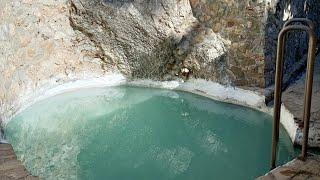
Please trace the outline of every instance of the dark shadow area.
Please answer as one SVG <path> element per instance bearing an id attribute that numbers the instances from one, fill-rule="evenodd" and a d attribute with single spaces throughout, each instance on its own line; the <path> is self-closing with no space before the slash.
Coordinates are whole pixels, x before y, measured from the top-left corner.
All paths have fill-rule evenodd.
<path id="1" fill-rule="evenodd" d="M 269 9 L 265 28 L 265 44 L 264 48 L 265 58 L 265 85 L 266 89 L 265 93 L 266 97 L 266 102 L 272 101 L 273 97 L 275 73 L 275 66 L 277 47 L 277 43 L 278 35 L 283 26 L 284 23 L 290 18 L 307 18 L 313 21 L 316 27 L 316 32 L 319 38 L 320 30 L 319 32 L 320 14 L 320 1 L 314 0 L 281 0 L 273 4 L 269 4 L 269 7 L 275 7 Z M 293 32 L 295 33 L 290 33 L 287 37 L 285 53 L 283 83 L 283 89 L 285 89 L 294 82 L 305 72 L 307 63 L 306 62 L 307 58 L 308 44 L 308 35 L 304 32 Z M 285 9 L 287 14 L 285 14 Z M 288 16 L 289 13 L 291 17 Z"/>

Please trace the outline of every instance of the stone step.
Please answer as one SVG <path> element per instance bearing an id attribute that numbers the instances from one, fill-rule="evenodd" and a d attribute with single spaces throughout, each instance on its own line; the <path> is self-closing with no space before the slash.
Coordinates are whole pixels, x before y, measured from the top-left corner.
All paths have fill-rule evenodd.
<path id="1" fill-rule="evenodd" d="M 18 160 L 12 147 L 10 144 L 0 144 L 0 180 L 39 180 L 39 178 L 31 175 L 30 174 L 23 165 L 21 161 Z"/>
<path id="2" fill-rule="evenodd" d="M 273 170 L 264 176 L 261 177 L 256 180 L 320 180 L 320 156 L 316 155 L 310 155 L 305 162 L 298 159 L 296 159 L 284 165 Z"/>

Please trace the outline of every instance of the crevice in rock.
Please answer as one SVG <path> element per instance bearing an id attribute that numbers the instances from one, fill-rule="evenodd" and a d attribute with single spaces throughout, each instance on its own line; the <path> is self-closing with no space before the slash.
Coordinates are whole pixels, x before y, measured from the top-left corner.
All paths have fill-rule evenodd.
<path id="1" fill-rule="evenodd" d="M 78 10 L 75 4 L 70 0 L 69 2 L 70 6 L 69 13 L 69 18 L 70 26 L 76 31 L 78 31 L 87 37 L 95 46 L 98 50 L 99 51 L 95 54 L 95 58 L 99 58 L 101 61 L 102 62 L 101 67 L 104 71 L 108 71 L 108 65 L 109 67 L 111 63 L 110 62 L 111 58 L 107 56 L 104 50 L 99 42 L 95 41 L 94 36 L 95 35 L 88 31 L 84 28 L 78 25 L 77 24 L 72 18 L 71 15 L 71 13 L 78 13 Z M 80 0 L 81 5 L 83 6 L 83 5 Z M 114 64 L 113 62 L 112 64 Z"/>

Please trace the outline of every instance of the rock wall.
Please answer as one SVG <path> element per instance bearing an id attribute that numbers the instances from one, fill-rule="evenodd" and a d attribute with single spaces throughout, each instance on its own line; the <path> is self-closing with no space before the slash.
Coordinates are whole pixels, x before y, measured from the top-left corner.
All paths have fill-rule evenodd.
<path id="1" fill-rule="evenodd" d="M 22 106 L 21 101 L 25 96 L 45 87 L 51 87 L 72 80 L 95 76 L 100 76 L 105 73 L 102 67 L 103 63 L 94 53 L 97 49 L 83 34 L 75 32 L 70 25 L 69 18 L 69 7 L 66 0 L 19 0 L 15 1 L 7 0 L 1 0 L 0 3 L 0 120 L 5 119 L 16 112 Z"/>
<path id="2" fill-rule="evenodd" d="M 199 78 L 235 86 L 261 88 L 273 86 L 275 57 L 277 35 L 285 20 L 294 17 L 307 17 L 314 21 L 317 26 L 317 32 L 320 36 L 319 0 L 313 0 L 275 0 L 240 1 L 228 0 L 81 0 L 1 0 L 0 7 L 0 117 L 4 119 L 15 113 L 21 106 L 21 99 L 27 95 L 44 87 L 49 87 L 78 79 L 102 76 L 109 72 L 119 71 L 131 78 L 145 78 L 159 80 L 164 80 Z M 286 56 L 285 73 L 284 79 L 287 85 L 293 80 L 305 69 L 306 37 L 304 32 L 289 36 Z"/>
<path id="3" fill-rule="evenodd" d="M 277 37 L 285 21 L 289 20 L 289 19 L 298 17 L 307 18 L 313 21 L 316 27 L 316 33 L 319 39 L 320 37 L 320 10 L 319 12 L 320 5 L 320 1 L 314 0 L 290 0 L 282 0 L 278 1 L 273 1 L 269 3 L 269 7 L 267 10 L 267 19 L 265 27 L 265 43 L 264 47 L 265 57 L 265 76 L 266 87 L 274 85 L 275 65 L 276 53 Z M 284 79 L 285 87 L 294 81 L 304 71 L 306 66 L 307 50 L 307 40 L 308 38 L 306 33 L 302 32 L 298 32 L 292 33 L 287 37 L 287 43 L 285 55 L 285 60 Z"/>
<path id="4" fill-rule="evenodd" d="M 72 26 L 87 35 L 101 50 L 101 57 L 109 63 L 117 64 L 119 69 L 127 75 L 137 78 L 148 78 L 160 80 L 168 80 L 178 78 L 183 78 L 187 79 L 191 77 L 207 79 L 225 84 L 230 84 L 241 86 L 264 87 L 263 30 L 265 3 L 257 3 L 226 1 L 209 1 L 185 0 L 175 1 L 169 0 L 117 1 L 105 1 L 71 0 L 72 5 L 71 18 Z"/>
<path id="5" fill-rule="evenodd" d="M 203 26 L 210 28 L 216 33 L 220 34 L 223 38 L 228 39 L 231 43 L 224 59 L 226 72 L 228 74 L 229 80 L 233 85 L 241 86 L 264 87 L 264 52 L 263 48 L 264 40 L 264 30 L 266 1 L 253 1 L 249 0 L 239 1 L 213 0 L 209 1 L 191 0 L 193 11 L 195 15 Z"/>
<path id="6" fill-rule="evenodd" d="M 71 0 L 72 8 L 70 17 L 73 27 L 87 35 L 101 50 L 101 57 L 109 64 L 116 64 L 121 71 L 130 76 L 137 78 L 148 78 L 160 80 L 168 80 L 178 78 L 201 78 L 232 85 L 262 88 L 272 86 L 274 79 L 277 36 L 285 21 L 293 17 L 308 17 L 319 25 L 318 14 L 316 7 L 320 2 L 308 0 L 309 9 L 305 10 L 305 1 L 296 1 L 282 0 L 274 1 L 268 0 L 252 1 L 248 0 L 244 1 L 208 0 L 209 1 L 191 0 L 171 1 L 167 0 L 115 1 L 105 1 Z M 286 58 L 284 81 L 286 85 L 293 81 L 305 68 L 306 45 L 307 45 L 305 33 L 298 33 L 289 36 Z"/>
<path id="7" fill-rule="evenodd" d="M 180 40 L 183 34 L 187 33 L 196 21 L 192 14 L 191 8 L 188 0 L 174 1 L 167 0 L 135 1 L 127 1 L 75 0 L 71 0 L 71 7 L 70 22 L 74 29 L 78 30 L 89 37 L 99 48 L 101 58 L 108 64 L 115 65 L 122 73 L 139 78 L 148 78 L 159 79 L 168 73 L 168 66 L 175 61 L 172 50 Z"/>
<path id="8" fill-rule="evenodd" d="M 171 1 L 173 0 L 153 0 L 131 1 L 71 0 L 71 7 L 70 20 L 73 27 L 89 37 L 101 50 L 101 56 L 103 60 L 109 64 L 115 64 L 119 70 L 130 77 L 139 78 L 146 78 L 160 80 L 169 80 L 181 77 L 187 78 L 192 74 L 194 77 L 205 78 L 211 77 L 210 80 L 220 81 L 224 75 L 220 73 L 223 66 L 221 62 L 227 49 L 228 42 L 212 31 L 211 29 L 202 27 L 194 16 L 189 0 Z"/>
<path id="9" fill-rule="evenodd" d="M 205 27 L 212 28 L 214 32 L 221 34 L 222 37 L 231 41 L 231 45 L 226 54 L 226 68 L 231 82 L 238 86 L 269 87 L 274 85 L 275 64 L 278 34 L 286 20 L 296 17 L 305 17 L 310 19 L 315 23 L 318 36 L 320 38 L 320 10 L 319 12 L 320 2 L 316 0 L 270 0 L 250 1 L 252 0 L 239 1 L 213 0 L 209 1 L 191 0 L 191 4 L 195 15 Z M 285 87 L 297 78 L 306 67 L 307 38 L 306 33 L 298 33 L 289 35 L 286 48 L 284 81 Z"/>

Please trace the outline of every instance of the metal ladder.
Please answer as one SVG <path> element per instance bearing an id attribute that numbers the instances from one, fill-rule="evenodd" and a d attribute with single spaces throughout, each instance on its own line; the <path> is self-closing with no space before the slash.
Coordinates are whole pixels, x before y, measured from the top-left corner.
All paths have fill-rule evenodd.
<path id="1" fill-rule="evenodd" d="M 303 18 L 295 18 L 286 22 L 278 37 L 277 57 L 276 62 L 275 90 L 274 95 L 274 119 L 273 126 L 272 145 L 271 168 L 272 169 L 276 168 L 277 148 L 278 150 L 279 134 L 280 118 L 281 106 L 282 84 L 283 75 L 284 53 L 285 48 L 284 47 L 286 40 L 287 34 L 292 31 L 306 31 L 309 35 L 309 44 L 308 51 L 306 79 L 304 98 L 304 105 L 303 122 L 304 122 L 302 150 L 301 154 L 299 158 L 302 160 L 306 160 L 307 154 L 309 127 L 310 116 L 311 100 L 313 83 L 314 65 L 315 61 L 317 40 L 315 32 L 315 28 L 314 24 L 310 20 Z M 296 22 L 300 22 L 304 25 L 291 25 Z"/>

